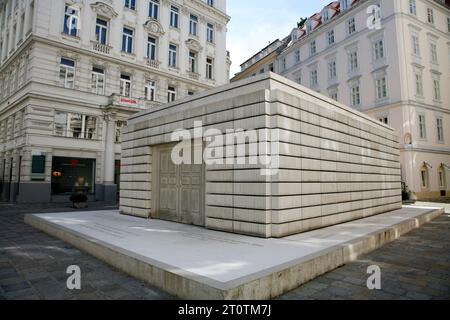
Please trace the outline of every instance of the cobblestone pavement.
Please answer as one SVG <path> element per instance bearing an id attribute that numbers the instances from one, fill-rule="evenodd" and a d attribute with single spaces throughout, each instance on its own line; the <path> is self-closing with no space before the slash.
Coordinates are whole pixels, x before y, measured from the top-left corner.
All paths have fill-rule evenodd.
<path id="1" fill-rule="evenodd" d="M 155 288 L 115 270 L 107 265 L 67 244 L 30 227 L 23 222 L 24 213 L 73 211 L 69 206 L 53 205 L 9 205 L 0 203 L 0 299 L 97 299 L 173 299 L 169 295 Z M 446 205 L 448 209 L 447 214 L 434 221 L 371 253 L 354 262 L 318 278 L 281 297 L 288 300 L 343 299 L 450 299 L 450 205 Z M 82 291 L 70 291 L 65 288 L 68 275 L 64 272 L 69 265 L 79 265 L 82 272 Z M 382 291 L 369 291 L 366 286 L 367 275 L 366 270 L 369 265 L 379 265 L 382 271 Z M 115 208 L 114 204 L 95 203 L 90 205 L 89 210 L 108 209 Z"/>
<path id="2" fill-rule="evenodd" d="M 34 229 L 23 222 L 24 213 L 73 211 L 69 206 L 51 204 L 39 205 L 12 205 L 0 204 L 0 299 L 16 299 L 87 300 L 130 299 L 135 300 L 170 299 L 170 296 L 144 283 L 115 270 L 104 263 L 59 240 Z M 66 271 L 69 265 L 78 265 L 81 269 L 81 290 L 69 291 L 66 287 L 67 276 Z M 89 210 L 114 209 L 114 204 L 94 203 L 89 205 Z"/>
<path id="3" fill-rule="evenodd" d="M 281 297 L 281 299 L 294 300 L 340 300 L 345 299 L 356 300 L 429 300 L 433 299 L 450 300 L 450 204 L 430 204 L 436 207 L 446 207 L 446 214 L 428 224 L 405 235 L 399 239 L 363 257 L 332 272 L 326 274 Z M 378 265 L 381 269 L 381 290 L 369 290 L 366 284 L 368 277 L 367 268 L 372 265 Z M 431 206 L 426 203 L 416 203 L 417 207 L 422 205 Z"/>

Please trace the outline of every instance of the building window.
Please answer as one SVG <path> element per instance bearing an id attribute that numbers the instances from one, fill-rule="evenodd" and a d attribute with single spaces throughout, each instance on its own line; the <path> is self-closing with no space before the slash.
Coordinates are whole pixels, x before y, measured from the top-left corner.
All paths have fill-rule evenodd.
<path id="1" fill-rule="evenodd" d="M 348 35 L 351 35 L 356 32 L 356 25 L 355 18 L 350 18 L 347 22 L 347 27 Z"/>
<path id="2" fill-rule="evenodd" d="M 60 74 L 59 72 L 60 85 L 66 88 L 70 88 L 72 89 L 74 88 L 75 68 L 75 61 L 64 58 L 61 58 L 60 63 Z"/>
<path id="3" fill-rule="evenodd" d="M 79 10 L 75 8 L 68 5 L 65 6 L 64 27 L 64 33 L 71 36 L 77 36 L 78 32 L 79 14 Z"/>
<path id="4" fill-rule="evenodd" d="M 133 50 L 133 40 L 134 34 L 133 30 L 125 27 L 123 28 L 122 47 L 122 51 L 127 53 L 132 54 Z"/>
<path id="5" fill-rule="evenodd" d="M 170 26 L 176 28 L 180 27 L 179 26 L 179 10 L 177 7 L 173 6 L 171 6 L 170 19 Z"/>
<path id="6" fill-rule="evenodd" d="M 191 14 L 190 17 L 190 22 L 189 33 L 194 36 L 198 36 L 197 35 L 198 17 L 194 15 Z"/>
<path id="7" fill-rule="evenodd" d="M 211 58 L 207 58 L 206 63 L 206 78 L 208 79 L 212 79 L 214 78 L 213 71 L 213 59 Z"/>
<path id="8" fill-rule="evenodd" d="M 131 97 L 131 77 L 128 75 L 121 74 L 120 81 L 120 95 L 126 97 Z"/>
<path id="9" fill-rule="evenodd" d="M 315 55 L 317 51 L 316 42 L 315 40 L 311 42 L 310 45 L 310 54 L 311 56 Z"/>
<path id="10" fill-rule="evenodd" d="M 207 26 L 207 41 L 210 43 L 214 43 L 214 25 L 210 23 L 208 23 Z"/>
<path id="11" fill-rule="evenodd" d="M 388 94 L 387 93 L 387 84 L 386 77 L 384 76 L 376 80 L 376 89 L 377 99 L 380 100 L 387 98 Z"/>
<path id="12" fill-rule="evenodd" d="M 441 118 L 437 118 L 437 132 L 438 142 L 444 142 L 444 132 L 443 119 Z"/>
<path id="13" fill-rule="evenodd" d="M 197 71 L 197 54 L 195 52 L 191 51 L 189 53 L 189 71 L 193 73 L 196 73 Z"/>
<path id="14" fill-rule="evenodd" d="M 147 45 L 147 58 L 151 60 L 156 60 L 156 49 L 157 51 L 156 39 L 152 37 L 149 36 L 148 38 Z"/>
<path id="15" fill-rule="evenodd" d="M 412 44 L 413 54 L 418 57 L 420 57 L 420 44 L 418 35 L 412 35 Z"/>
<path id="16" fill-rule="evenodd" d="M 435 101 L 441 101 L 440 81 L 439 79 L 433 79 L 433 97 Z"/>
<path id="17" fill-rule="evenodd" d="M 447 24 L 448 32 L 450 32 L 450 17 L 447 17 Z"/>
<path id="18" fill-rule="evenodd" d="M 176 89 L 174 87 L 170 86 L 168 88 L 168 101 L 169 103 L 175 101 L 176 99 Z"/>
<path id="19" fill-rule="evenodd" d="M 354 50 L 349 53 L 349 60 L 350 72 L 354 72 L 358 70 L 359 68 L 358 55 L 358 51 L 356 50 Z"/>
<path id="20" fill-rule="evenodd" d="M 436 43 L 432 42 L 431 41 L 430 46 L 431 62 L 437 64 L 438 62 L 438 58 L 437 47 Z"/>
<path id="21" fill-rule="evenodd" d="M 96 20 L 96 41 L 101 44 L 106 44 L 107 42 L 108 22 L 105 20 L 98 18 Z"/>
<path id="22" fill-rule="evenodd" d="M 332 30 L 327 33 L 328 45 L 330 46 L 334 44 L 335 42 L 335 35 L 334 30 Z"/>
<path id="23" fill-rule="evenodd" d="M 55 135 L 65 137 L 80 139 L 92 140 L 96 138 L 96 132 L 97 118 L 92 116 L 85 115 L 72 113 L 68 113 L 56 111 L 54 121 L 54 131 Z"/>
<path id="24" fill-rule="evenodd" d="M 426 120 L 425 115 L 420 115 L 418 116 L 419 124 L 419 135 L 420 139 L 426 139 L 427 135 L 426 134 Z"/>
<path id="25" fill-rule="evenodd" d="M 281 67 L 282 71 L 285 71 L 287 68 L 287 61 L 285 56 L 281 61 Z"/>
<path id="26" fill-rule="evenodd" d="M 296 50 L 295 55 L 295 59 L 297 63 L 300 62 L 301 58 L 301 54 L 300 50 Z"/>
<path id="27" fill-rule="evenodd" d="M 338 101 L 338 89 L 336 88 L 332 89 L 331 90 L 330 88 L 329 93 L 330 98 L 336 101 Z"/>
<path id="28" fill-rule="evenodd" d="M 310 75 L 310 82 L 311 88 L 314 88 L 318 87 L 318 73 L 317 69 L 313 69 L 315 70 L 311 70 Z"/>
<path id="29" fill-rule="evenodd" d="M 427 8 L 427 19 L 428 23 L 433 24 L 434 24 L 434 12 L 432 8 Z"/>
<path id="30" fill-rule="evenodd" d="M 416 16 L 417 12 L 416 11 L 416 0 L 409 0 L 409 13 L 412 15 Z"/>
<path id="31" fill-rule="evenodd" d="M 125 0 L 125 7 L 132 10 L 136 10 L 136 0 Z"/>
<path id="32" fill-rule="evenodd" d="M 20 42 L 23 38 L 24 29 L 25 19 L 25 14 L 22 14 L 20 19 L 19 34 L 19 40 Z"/>
<path id="33" fill-rule="evenodd" d="M 384 51 L 384 43 L 383 39 L 381 39 L 376 41 L 375 40 L 374 47 L 374 55 L 375 61 L 377 61 L 383 59 L 385 54 Z"/>
<path id="34" fill-rule="evenodd" d="M 309 19 L 308 19 L 306 23 L 307 32 L 310 33 L 313 31 L 313 21 Z"/>
<path id="35" fill-rule="evenodd" d="M 429 179 L 428 168 L 424 165 L 421 170 L 421 187 L 424 189 L 428 189 L 429 181 Z"/>
<path id="36" fill-rule="evenodd" d="M 45 176 L 46 156 L 44 155 L 32 155 L 31 175 L 31 179 L 35 181 L 37 180 L 41 180 L 41 181 L 45 180 Z"/>
<path id="37" fill-rule="evenodd" d="M 387 125 L 389 125 L 389 121 L 388 117 L 380 117 L 379 120 L 382 124 L 383 123 Z"/>
<path id="38" fill-rule="evenodd" d="M 301 85 L 303 82 L 302 71 L 300 70 L 297 75 L 296 82 Z"/>
<path id="39" fill-rule="evenodd" d="M 27 33 L 31 32 L 33 29 L 34 15 L 34 11 L 35 5 L 33 0 L 30 4 L 29 15 L 28 23 L 29 29 L 28 28 Z"/>
<path id="40" fill-rule="evenodd" d="M 93 92 L 100 95 L 104 95 L 105 91 L 105 73 L 103 69 L 95 67 L 93 67 L 92 74 L 92 88 Z"/>
<path id="41" fill-rule="evenodd" d="M 446 190 L 447 183 L 446 182 L 445 168 L 442 165 L 439 169 L 438 173 L 439 187 L 442 190 Z"/>
<path id="42" fill-rule="evenodd" d="M 272 62 L 269 66 L 269 70 L 270 72 L 274 72 L 274 65 Z M 449 50 L 450 52 L 450 47 Z"/>
<path id="43" fill-rule="evenodd" d="M 328 79 L 331 80 L 335 80 L 337 76 L 337 73 L 336 60 L 333 60 L 328 62 Z"/>
<path id="44" fill-rule="evenodd" d="M 422 74 L 418 72 L 416 72 L 415 75 L 415 90 L 416 96 L 423 97 L 423 87 Z"/>
<path id="45" fill-rule="evenodd" d="M 350 0 L 341 0 L 341 9 L 343 10 L 347 10 L 349 7 L 349 1 L 352 1 Z"/>
<path id="46" fill-rule="evenodd" d="M 358 84 L 356 84 L 351 87 L 351 98 L 352 106 L 359 106 L 361 103 L 360 89 L 360 85 Z"/>
<path id="47" fill-rule="evenodd" d="M 173 44 L 170 44 L 169 47 L 169 67 L 176 68 L 177 66 L 177 46 Z"/>
<path id="48" fill-rule="evenodd" d="M 149 3 L 149 17 L 157 20 L 159 16 L 159 0 L 150 0 Z"/>
<path id="49" fill-rule="evenodd" d="M 116 133 L 115 142 L 117 143 L 121 143 L 122 141 L 122 132 L 123 128 L 127 125 L 127 122 L 125 121 L 120 121 L 120 120 L 116 122 Z"/>
<path id="50" fill-rule="evenodd" d="M 152 80 L 148 80 L 146 85 L 145 88 L 145 96 L 146 100 L 153 101 L 157 100 L 156 99 L 156 82 Z"/>
<path id="51" fill-rule="evenodd" d="M 207 4 L 212 7 L 214 7 L 214 0 L 207 0 Z"/>

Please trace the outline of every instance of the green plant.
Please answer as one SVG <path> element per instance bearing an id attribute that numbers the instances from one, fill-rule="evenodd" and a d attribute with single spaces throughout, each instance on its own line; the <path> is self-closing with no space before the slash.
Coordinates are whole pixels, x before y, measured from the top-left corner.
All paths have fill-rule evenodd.
<path id="1" fill-rule="evenodd" d="M 305 24 L 307 20 L 307 18 L 301 18 L 299 22 L 297 24 L 298 28 L 301 29 L 302 29 Z"/>
<path id="2" fill-rule="evenodd" d="M 406 184 L 407 183 L 402 182 L 402 200 L 405 201 L 409 201 L 411 198 L 411 192 Z"/>

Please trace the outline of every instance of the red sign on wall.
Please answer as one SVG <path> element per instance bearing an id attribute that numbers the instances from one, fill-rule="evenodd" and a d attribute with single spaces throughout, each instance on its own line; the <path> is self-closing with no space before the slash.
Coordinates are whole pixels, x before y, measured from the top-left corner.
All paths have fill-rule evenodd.
<path id="1" fill-rule="evenodd" d="M 120 98 L 120 102 L 123 103 L 136 105 L 138 104 L 137 100 L 133 99 L 125 98 Z"/>

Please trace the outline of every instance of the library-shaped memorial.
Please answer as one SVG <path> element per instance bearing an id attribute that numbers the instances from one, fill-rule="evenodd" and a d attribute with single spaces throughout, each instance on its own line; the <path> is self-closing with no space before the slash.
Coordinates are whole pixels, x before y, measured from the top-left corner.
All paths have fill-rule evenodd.
<path id="1" fill-rule="evenodd" d="M 265 238 L 279 238 L 400 209 L 402 205 L 398 138 L 392 128 L 357 111 L 273 73 L 267 73 L 221 87 L 166 105 L 147 110 L 132 116 L 124 130 L 121 179 L 120 209 L 123 214 L 197 225 L 210 229 Z M 229 139 L 222 136 L 232 132 L 244 133 L 244 138 Z M 237 150 L 246 150 L 241 155 Z M 198 123 L 202 126 L 199 133 Z"/>

